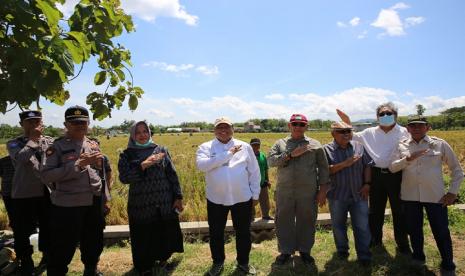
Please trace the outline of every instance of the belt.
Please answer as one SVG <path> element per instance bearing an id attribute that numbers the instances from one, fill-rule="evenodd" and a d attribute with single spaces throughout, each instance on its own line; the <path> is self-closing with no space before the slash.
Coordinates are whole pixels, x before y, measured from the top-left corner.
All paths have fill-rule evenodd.
<path id="1" fill-rule="evenodd" d="M 383 168 L 373 167 L 373 169 L 378 171 L 383 174 L 392 174 L 392 172 L 387 168 Z"/>

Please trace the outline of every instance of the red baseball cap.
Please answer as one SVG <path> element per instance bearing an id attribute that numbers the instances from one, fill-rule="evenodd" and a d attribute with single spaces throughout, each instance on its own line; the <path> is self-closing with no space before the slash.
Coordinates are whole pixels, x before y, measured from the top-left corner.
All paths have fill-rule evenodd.
<path id="1" fill-rule="evenodd" d="M 290 121 L 291 123 L 294 122 L 301 122 L 308 123 L 308 121 L 305 115 L 301 114 L 294 114 L 290 117 Z"/>

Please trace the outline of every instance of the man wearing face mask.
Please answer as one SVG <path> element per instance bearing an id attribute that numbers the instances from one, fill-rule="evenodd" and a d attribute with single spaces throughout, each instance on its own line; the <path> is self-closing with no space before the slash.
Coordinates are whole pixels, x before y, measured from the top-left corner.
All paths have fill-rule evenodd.
<path id="1" fill-rule="evenodd" d="M 397 124 L 397 118 L 398 114 L 397 107 L 391 101 L 377 106 L 376 113 L 379 126 L 368 128 L 360 132 L 354 133 L 353 140 L 357 141 L 363 144 L 365 148 L 376 164 L 372 169 L 372 183 L 370 187 L 369 200 L 369 224 L 372 238 L 371 243 L 372 246 L 382 246 L 382 241 L 384 216 L 387 199 L 389 198 L 393 220 L 394 228 L 394 235 L 397 246 L 397 252 L 404 254 L 410 254 L 411 252 L 408 240 L 404 217 L 401 209 L 400 188 L 402 177 L 402 172 L 392 173 L 388 168 L 390 164 L 390 156 L 392 152 L 397 146 L 399 141 L 410 137 L 407 129 Z M 350 124 L 350 117 L 341 110 L 337 110 L 339 117 L 346 123 Z"/>

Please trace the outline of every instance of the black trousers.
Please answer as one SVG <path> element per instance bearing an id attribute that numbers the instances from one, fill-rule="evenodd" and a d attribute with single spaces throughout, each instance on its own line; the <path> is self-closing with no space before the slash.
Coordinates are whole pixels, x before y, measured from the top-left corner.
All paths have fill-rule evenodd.
<path id="1" fill-rule="evenodd" d="M 251 222 L 250 217 L 252 206 L 252 198 L 248 201 L 239 203 L 229 206 L 220 205 L 207 200 L 207 207 L 210 241 L 210 248 L 213 261 L 215 264 L 223 263 L 225 259 L 224 240 L 224 232 L 229 211 L 231 211 L 232 220 L 236 238 L 236 242 L 237 262 L 240 264 L 249 264 L 249 255 L 251 248 L 251 243 L 250 228 Z"/>
<path id="2" fill-rule="evenodd" d="M 394 232 L 395 240 L 399 249 L 404 250 L 409 249 L 409 245 L 405 217 L 402 208 L 402 204 L 400 198 L 400 187 L 402 179 L 402 172 L 391 173 L 386 169 L 381 169 L 373 166 L 372 171 L 372 184 L 370 188 L 369 207 L 369 224 L 372 237 L 372 244 L 376 245 L 382 243 L 384 216 L 387 200 L 389 198 L 393 220 Z"/>
<path id="3" fill-rule="evenodd" d="M 134 267 L 140 272 L 148 270 L 152 268 L 156 261 L 165 261 L 169 259 L 174 252 L 183 252 L 183 237 L 178 219 L 162 220 L 145 223 L 135 222 L 130 221 L 129 227 L 130 227 L 131 248 Z"/>
<path id="4" fill-rule="evenodd" d="M 68 269 L 67 265 L 71 262 L 77 246 L 80 243 L 81 259 L 86 268 L 92 268 L 97 266 L 100 255 L 103 249 L 103 237 L 104 219 L 101 207 L 101 197 L 94 197 L 93 205 L 89 206 L 71 207 L 61 207 L 52 204 L 51 213 L 51 233 L 53 237 L 51 244 L 47 269 L 48 276 L 61 275 L 66 275 Z"/>
<path id="5" fill-rule="evenodd" d="M 12 221 L 11 225 L 14 233 L 14 237 L 15 241 L 14 246 L 17 257 L 21 260 L 26 261 L 31 258 L 33 252 L 33 248 L 30 242 L 29 238 L 31 234 L 35 233 L 37 227 L 39 227 L 39 250 L 45 254 L 49 251 L 50 243 L 50 221 L 49 223 L 50 205 L 51 207 L 49 196 L 46 196 L 30 198 L 11 199 L 11 215 Z"/>

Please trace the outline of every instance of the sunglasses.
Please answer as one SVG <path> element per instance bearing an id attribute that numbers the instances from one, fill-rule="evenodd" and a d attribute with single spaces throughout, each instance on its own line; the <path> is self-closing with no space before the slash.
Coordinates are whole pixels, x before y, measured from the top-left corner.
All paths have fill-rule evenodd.
<path id="1" fill-rule="evenodd" d="M 342 129 L 341 130 L 337 130 L 335 131 L 339 134 L 349 134 L 353 131 L 350 129 Z"/>
<path id="2" fill-rule="evenodd" d="M 301 127 L 305 127 L 308 125 L 306 123 L 300 122 L 301 123 L 297 122 L 292 122 L 291 125 L 295 127 L 297 126 Z"/>
<path id="3" fill-rule="evenodd" d="M 393 113 L 391 112 L 381 112 L 377 115 L 380 117 L 382 117 L 386 115 L 389 116 L 393 115 Z"/>

